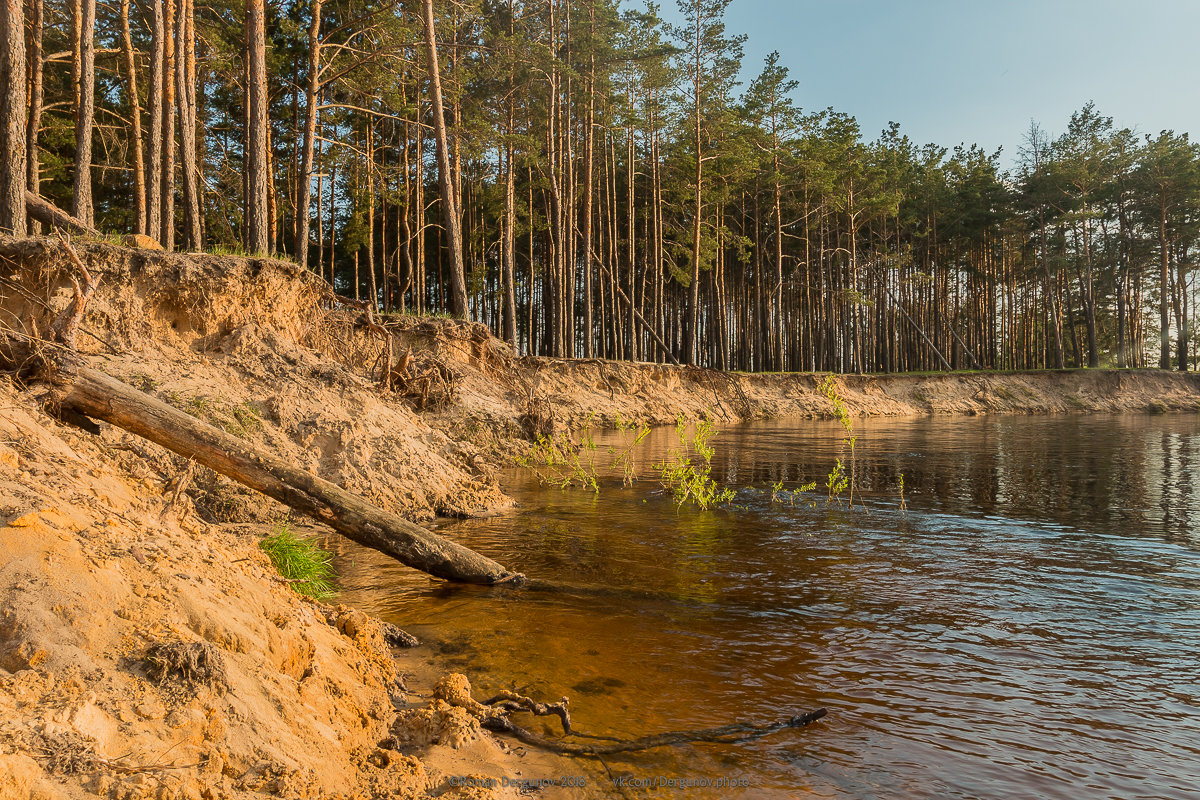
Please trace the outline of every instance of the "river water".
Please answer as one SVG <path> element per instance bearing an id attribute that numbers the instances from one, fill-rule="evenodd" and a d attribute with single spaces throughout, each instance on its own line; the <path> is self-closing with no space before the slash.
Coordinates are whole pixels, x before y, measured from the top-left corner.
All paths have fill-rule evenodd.
<path id="1" fill-rule="evenodd" d="M 617 778 L 731 780 L 742 789 L 658 789 L 654 796 L 723 797 L 1196 798 L 1200 787 L 1200 416 L 1058 416 L 857 420 L 856 477 L 865 504 L 828 503 L 825 491 L 790 493 L 800 483 L 823 480 L 837 458 L 850 460 L 836 423 L 780 420 L 723 428 L 715 440 L 714 475 L 739 491 L 733 506 L 709 512 L 675 507 L 647 469 L 677 442 L 674 429 L 656 431 L 637 453 L 642 480 L 627 488 L 611 475 L 597 493 L 541 487 L 526 474 L 510 473 L 506 486 L 520 504 L 501 516 L 446 525 L 441 531 L 531 576 L 582 588 L 553 593 L 446 586 L 362 552 L 342 565 L 346 601 L 375 612 L 424 638 L 449 666 L 468 672 L 479 695 L 507 687 L 550 700 L 568 694 L 578 729 L 622 736 L 780 718 L 822 706 L 830 716 L 810 727 L 735 746 L 692 745 L 607 760 L 605 769 Z M 773 498 L 768 484 L 779 480 L 786 490 Z M 898 508 L 901 472 L 907 510 Z"/>

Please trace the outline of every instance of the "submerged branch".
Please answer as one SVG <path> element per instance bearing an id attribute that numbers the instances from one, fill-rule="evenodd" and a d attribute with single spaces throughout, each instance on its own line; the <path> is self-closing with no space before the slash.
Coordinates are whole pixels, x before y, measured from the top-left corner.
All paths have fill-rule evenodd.
<path id="1" fill-rule="evenodd" d="M 819 708 L 781 721 L 762 725 L 739 723 L 704 729 L 666 732 L 628 740 L 613 740 L 603 744 L 587 744 L 543 737 L 516 725 L 504 715 L 482 720 L 483 727 L 494 732 L 508 733 L 523 743 L 563 755 L 598 756 L 640 751 L 666 746 L 697 742 L 733 744 L 755 740 L 785 729 L 805 727 L 827 715 L 827 709 Z M 569 735 L 601 739 L 612 739 L 572 731 Z"/>
<path id="2" fill-rule="evenodd" d="M 805 727 L 827 715 L 827 709 L 819 708 L 782 720 L 766 724 L 736 723 L 704 729 L 672 731 L 631 739 L 585 733 L 574 729 L 568 711 L 569 700 L 565 697 L 556 703 L 540 703 L 528 697 L 507 691 L 502 692 L 484 703 L 472 699 L 470 682 L 463 674 L 453 673 L 443 677 L 434 688 L 434 697 L 465 710 L 479 720 L 481 726 L 489 731 L 508 734 L 525 744 L 562 755 L 599 756 L 640 751 L 661 747 L 697 742 L 733 744 L 754 740 L 785 729 Z M 564 738 L 553 739 L 535 733 L 515 724 L 510 717 L 517 713 L 529 713 L 535 716 L 557 716 L 562 723 Z M 592 744 L 568 740 L 564 737 L 587 738 L 603 742 Z"/>

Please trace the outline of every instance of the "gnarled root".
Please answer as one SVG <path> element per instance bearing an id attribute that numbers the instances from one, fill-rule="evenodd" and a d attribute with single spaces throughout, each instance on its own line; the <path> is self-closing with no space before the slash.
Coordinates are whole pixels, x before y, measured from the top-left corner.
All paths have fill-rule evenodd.
<path id="1" fill-rule="evenodd" d="M 444 676 L 434 689 L 435 698 L 464 709 L 479 719 L 482 727 L 493 732 L 508 734 L 527 745 L 564 755 L 599 756 L 639 751 L 660 747 L 695 742 L 732 744 L 755 740 L 784 729 L 805 727 L 827 715 L 826 709 L 820 708 L 769 724 L 736 723 L 705 729 L 665 732 L 629 740 L 585 733 L 573 729 L 568 710 L 568 698 L 563 698 L 557 703 L 540 703 L 530 698 L 511 692 L 503 692 L 481 704 L 472 698 L 470 684 L 465 676 L 456 673 Z M 509 716 L 515 713 L 530 713 L 536 716 L 559 716 L 564 732 L 564 739 L 551 739 L 534 733 L 513 723 Z M 565 736 L 600 740 L 594 744 L 565 740 Z"/>

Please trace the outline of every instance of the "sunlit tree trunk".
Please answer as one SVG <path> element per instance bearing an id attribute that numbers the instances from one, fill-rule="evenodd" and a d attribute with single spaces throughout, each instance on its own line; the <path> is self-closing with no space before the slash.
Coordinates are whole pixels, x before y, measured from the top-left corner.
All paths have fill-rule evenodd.
<path id="1" fill-rule="evenodd" d="M 164 140 L 164 114 L 171 110 L 164 109 L 165 55 L 165 13 L 162 0 L 152 0 L 150 78 L 148 97 L 148 159 L 146 164 L 147 208 L 146 234 L 158 241 L 161 235 L 162 167 Z"/>
<path id="2" fill-rule="evenodd" d="M 130 0 L 121 0 L 122 50 L 124 64 L 127 75 L 127 94 L 130 107 L 130 117 L 131 121 L 130 142 L 133 154 L 133 178 L 135 217 L 135 232 L 144 235 L 147 231 L 147 221 L 144 144 L 142 140 L 142 129 L 141 108 L 137 86 L 137 67 L 129 18 Z"/>
<path id="3" fill-rule="evenodd" d="M 177 55 L 175 45 L 175 22 L 176 0 L 167 0 L 164 13 L 163 132 L 161 171 L 161 211 L 159 241 L 166 250 L 174 249 L 175 227 L 175 163 L 176 93 Z"/>
<path id="4" fill-rule="evenodd" d="M 448 250 L 451 288 L 450 309 L 454 316 L 464 318 L 468 316 L 468 299 L 466 291 L 461 232 L 459 222 L 458 199 L 455 193 L 451 166 L 436 42 L 436 33 L 432 0 L 422 0 L 422 4 L 431 98 L 433 107 L 433 118 L 446 245 Z"/>
<path id="5" fill-rule="evenodd" d="M 75 149 L 72 213 L 75 217 L 90 226 L 94 226 L 91 173 L 92 149 L 95 109 L 95 0 L 80 0 L 77 32 L 78 38 L 77 48 L 78 58 L 76 97 Z"/>
<path id="6" fill-rule="evenodd" d="M 203 247 L 199 185 L 200 171 L 197 147 L 197 119 L 194 0 L 178 0 L 178 18 L 176 27 L 177 55 L 176 80 L 180 130 L 180 157 L 182 172 L 183 218 L 186 247 L 198 251 Z"/>
<path id="7" fill-rule="evenodd" d="M 1160 192 L 1160 210 L 1158 234 L 1160 257 L 1160 369 L 1170 369 L 1171 363 L 1169 330 L 1170 326 L 1170 285 L 1169 244 L 1167 236 L 1167 193 L 1164 187 Z"/>
<path id="8" fill-rule="evenodd" d="M 248 120 L 245 141 L 247 184 L 245 203 L 246 229 L 246 249 L 253 253 L 266 254 L 270 250 L 270 225 L 268 204 L 269 182 L 267 118 L 265 16 L 263 0 L 245 0 L 245 42 Z"/>
<path id="9" fill-rule="evenodd" d="M 27 112 L 23 0 L 4 0 L 0 10 L 0 151 L 3 155 L 0 164 L 0 230 L 20 236 L 27 232 L 25 193 L 28 178 L 26 160 Z"/>
<path id="10" fill-rule="evenodd" d="M 305 112 L 301 164 L 298 178 L 299 190 L 296 212 L 297 219 L 296 236 L 293 246 L 294 254 L 302 270 L 306 268 L 308 259 L 312 179 L 320 82 L 320 61 L 321 43 L 320 38 L 322 7 L 322 0 L 312 0 L 308 48 L 307 78 L 305 86 Z"/>
<path id="11" fill-rule="evenodd" d="M 45 23 L 45 7 L 44 0 L 33 0 L 30 4 L 32 12 L 28 62 L 30 96 L 26 133 L 26 164 L 28 189 L 36 195 L 40 195 L 40 167 L 38 147 L 44 92 L 43 38 Z M 41 224 L 29 219 L 28 224 L 30 232 L 37 233 L 41 232 Z"/>

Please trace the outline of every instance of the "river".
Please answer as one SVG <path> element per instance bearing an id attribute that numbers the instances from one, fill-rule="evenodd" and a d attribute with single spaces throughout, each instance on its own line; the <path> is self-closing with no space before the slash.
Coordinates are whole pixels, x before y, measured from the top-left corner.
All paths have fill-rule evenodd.
<path id="1" fill-rule="evenodd" d="M 444 525 L 441 531 L 531 576 L 584 587 L 575 592 L 548 593 L 447 586 L 361 551 L 343 574 L 344 600 L 381 615 L 425 639 L 449 666 L 469 673 L 480 695 L 508 687 L 549 700 L 568 694 L 578 729 L 623 736 L 786 717 L 801 710 L 825 706 L 830 715 L 813 726 L 734 746 L 691 745 L 606 761 L 605 770 L 618 778 L 684 777 L 742 785 L 741 789 L 660 789 L 655 796 L 724 797 L 944 798 L 1196 798 L 1200 781 L 1200 416 L 982 417 L 856 420 L 856 504 L 828 500 L 823 482 L 837 458 L 850 459 L 837 423 L 802 420 L 762 422 L 720 429 L 712 473 L 738 491 L 731 506 L 708 512 L 676 506 L 653 478 L 650 465 L 677 443 L 675 430 L 657 430 L 637 452 L 639 481 L 628 487 L 609 473 L 597 493 L 540 486 L 526 473 L 508 473 L 504 484 L 519 506 L 499 516 Z M 790 491 L 808 480 L 821 483 L 820 491 Z"/>

